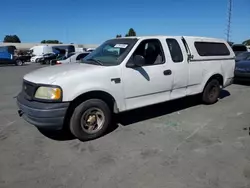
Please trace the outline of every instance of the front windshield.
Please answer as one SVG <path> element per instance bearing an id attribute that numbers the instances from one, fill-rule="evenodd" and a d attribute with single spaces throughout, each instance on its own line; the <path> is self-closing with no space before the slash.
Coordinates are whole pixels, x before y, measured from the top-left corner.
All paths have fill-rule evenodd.
<path id="1" fill-rule="evenodd" d="M 137 41 L 137 39 L 134 39 L 130 38 L 128 39 L 115 39 L 109 40 L 104 43 L 100 46 L 94 51 L 88 55 L 83 59 L 83 63 L 88 63 L 99 62 L 100 65 L 107 66 L 111 66 L 118 65 L 121 63 Z"/>

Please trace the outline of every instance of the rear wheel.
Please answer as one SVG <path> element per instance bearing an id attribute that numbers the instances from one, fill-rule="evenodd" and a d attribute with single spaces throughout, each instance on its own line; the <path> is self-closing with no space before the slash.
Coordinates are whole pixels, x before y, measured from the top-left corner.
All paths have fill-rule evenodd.
<path id="1" fill-rule="evenodd" d="M 70 123 L 70 130 L 72 134 L 80 140 L 82 141 L 86 141 L 95 139 L 105 134 L 111 122 L 111 113 L 110 109 L 107 104 L 103 101 L 99 99 L 91 99 L 82 103 L 78 106 L 75 109 L 71 118 Z"/>
<path id="2" fill-rule="evenodd" d="M 206 86 L 203 92 L 202 97 L 203 102 L 207 104 L 213 104 L 217 102 L 220 94 L 221 89 L 220 86 L 219 81 L 216 79 L 214 79 L 210 81 Z"/>
<path id="3" fill-rule="evenodd" d="M 16 65 L 18 66 L 22 66 L 23 65 L 23 61 L 22 61 L 19 59 L 16 60 Z"/>

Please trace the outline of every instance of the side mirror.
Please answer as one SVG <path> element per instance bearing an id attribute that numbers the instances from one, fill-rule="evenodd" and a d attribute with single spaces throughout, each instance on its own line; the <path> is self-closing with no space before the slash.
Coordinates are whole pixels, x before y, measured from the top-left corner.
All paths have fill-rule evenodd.
<path id="1" fill-rule="evenodd" d="M 126 66 L 127 67 L 131 68 L 140 67 L 144 65 L 145 65 L 145 58 L 143 56 L 139 55 L 135 55 L 134 57 L 129 60 Z"/>
<path id="2" fill-rule="evenodd" d="M 135 55 L 133 58 L 133 62 L 135 66 L 140 67 L 144 65 L 145 65 L 145 58 L 143 56 L 139 55 Z"/>

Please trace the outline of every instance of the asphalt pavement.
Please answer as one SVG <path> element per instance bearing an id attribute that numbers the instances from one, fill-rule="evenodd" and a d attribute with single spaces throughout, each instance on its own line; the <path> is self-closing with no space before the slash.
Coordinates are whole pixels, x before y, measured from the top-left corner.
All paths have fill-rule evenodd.
<path id="1" fill-rule="evenodd" d="M 0 66 L 0 188 L 81 188 L 85 187 L 98 188 L 215 188 L 250 188 L 250 138 L 249 134 L 250 120 L 250 86 L 239 84 L 232 85 L 222 92 L 221 98 L 216 104 L 207 106 L 197 103 L 192 97 L 136 110 L 123 114 L 118 117 L 119 124 L 110 133 L 99 139 L 89 142 L 81 142 L 66 135 L 53 133 L 42 133 L 18 116 L 15 97 L 21 89 L 23 75 L 42 66 L 31 64 L 20 67 L 12 66 Z"/>

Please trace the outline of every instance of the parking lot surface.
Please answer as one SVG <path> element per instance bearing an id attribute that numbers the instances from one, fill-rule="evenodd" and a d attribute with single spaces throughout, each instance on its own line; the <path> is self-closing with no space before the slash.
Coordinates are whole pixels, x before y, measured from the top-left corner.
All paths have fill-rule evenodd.
<path id="1" fill-rule="evenodd" d="M 250 86 L 244 85 L 232 85 L 222 92 L 222 96 L 218 103 L 208 106 L 194 102 L 193 98 L 188 98 L 149 107 L 123 114 L 118 117 L 119 126 L 102 138 L 89 142 L 82 142 L 65 136 L 52 133 L 41 133 L 33 126 L 27 123 L 17 115 L 17 109 L 15 101 L 15 97 L 21 89 L 22 78 L 25 74 L 42 66 L 30 64 L 22 67 L 10 66 L 0 66 L 0 188 L 52 188 L 63 187 L 78 188 L 82 187 L 101 188 L 188 188 L 245 188 L 250 187 L 250 139 L 249 135 L 250 119 Z"/>

